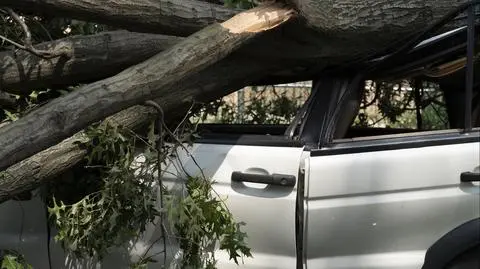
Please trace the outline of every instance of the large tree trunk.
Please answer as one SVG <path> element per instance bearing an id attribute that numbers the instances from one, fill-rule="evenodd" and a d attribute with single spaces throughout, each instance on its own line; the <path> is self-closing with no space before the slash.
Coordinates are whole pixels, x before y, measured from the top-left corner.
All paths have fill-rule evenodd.
<path id="1" fill-rule="evenodd" d="M 212 25 L 191 36 L 169 49 L 138 65 L 132 67 L 113 77 L 85 86 L 66 96 L 54 100 L 17 121 L 0 129 L 0 171 L 11 165 L 55 144 L 79 131 L 90 124 L 131 106 L 145 101 L 149 99 L 163 97 L 162 102 L 176 104 L 187 99 L 198 97 L 190 91 L 177 91 L 179 83 L 223 58 L 261 32 L 277 26 L 288 20 L 292 14 L 292 10 L 275 5 L 269 5 L 253 9 L 239 14 L 224 23 Z M 176 94 L 169 94 L 172 90 Z"/>
<path id="2" fill-rule="evenodd" d="M 69 47 L 72 53 L 70 58 L 61 57 L 50 59 L 42 59 L 25 51 L 14 52 L 10 51 L 0 52 L 0 58 L 2 64 L 0 68 L 0 90 L 17 94 L 27 95 L 33 90 L 38 90 L 44 88 L 55 88 L 94 81 L 115 75 L 132 65 L 137 64 L 178 43 L 183 38 L 161 35 L 137 33 L 125 31 L 114 31 L 85 36 L 75 36 L 40 44 L 34 47 L 45 50 L 54 50 L 60 47 Z"/>
<path id="3" fill-rule="evenodd" d="M 468 0 L 368 0 L 338 0 L 333 1 L 319 0 L 285 0 L 305 18 L 306 25 L 298 25 L 296 41 L 310 43 L 312 48 L 317 42 L 317 48 L 325 42 L 330 44 L 335 43 L 339 48 L 337 54 L 354 57 L 382 51 L 387 46 L 393 46 L 395 42 L 404 40 L 421 31 L 461 4 L 468 2 Z M 137 31 L 145 31 L 177 35 L 181 34 L 182 29 L 188 28 L 181 24 L 171 24 L 169 20 L 173 18 L 186 22 L 192 22 L 192 28 L 197 24 L 198 30 L 211 22 L 229 18 L 235 10 L 220 18 L 219 14 L 226 14 L 229 9 L 207 3 L 193 0 L 186 1 L 182 0 L 159 1 L 143 0 L 128 1 L 120 0 L 109 1 L 83 0 L 2 0 L 5 5 L 28 11 L 63 12 L 68 16 L 101 22 Z M 291 49 L 287 46 L 283 46 L 283 53 L 289 53 L 295 55 L 302 52 Z M 197 21 L 201 16 L 212 17 L 203 23 Z M 165 26 L 171 26 L 179 30 L 169 31 L 164 31 Z M 314 32 L 309 31 L 307 27 L 314 28 Z M 207 9 L 206 13 L 198 12 Z"/>
<path id="4" fill-rule="evenodd" d="M 356 47 L 352 47 L 352 52 L 363 53 L 368 50 L 377 51 L 386 46 L 392 46 L 397 41 L 405 40 L 414 34 L 422 31 L 462 4 L 466 3 L 470 0 L 361 0 L 336 0 L 332 1 L 318 0 L 291 0 L 301 15 L 305 18 L 309 25 L 326 37 L 335 37 L 340 45 L 344 42 L 354 42 Z"/>
<path id="5" fill-rule="evenodd" d="M 267 65 L 274 71 L 280 71 L 280 76 L 293 73 L 303 74 L 307 79 L 315 73 L 318 60 L 330 56 L 333 62 L 338 62 L 338 58 L 346 59 L 379 51 L 392 44 L 424 29 L 452 9 L 466 1 L 403 0 L 395 2 L 383 0 L 352 1 L 292 0 L 311 28 L 309 29 L 300 23 L 288 25 L 281 31 L 275 31 L 282 39 L 281 43 L 271 39 L 248 54 L 271 60 Z M 93 113 L 86 114 L 87 119 L 77 126 L 72 121 L 83 118 L 80 112 L 89 112 L 90 102 L 84 106 L 78 104 L 99 96 L 106 97 L 98 102 L 102 115 L 110 114 L 138 101 L 144 100 L 145 96 L 165 96 L 161 100 L 165 107 L 171 104 L 175 105 L 188 99 L 204 96 L 206 100 L 229 93 L 238 88 L 234 85 L 223 93 L 221 85 L 230 86 L 228 75 L 236 73 L 235 62 L 229 62 L 230 66 L 225 66 L 228 72 L 217 74 L 221 69 L 207 69 L 197 73 L 205 76 L 194 76 L 199 85 L 189 83 L 189 89 L 182 86 L 176 91 L 171 90 L 176 79 L 192 77 L 185 74 L 175 76 L 163 68 L 163 74 L 176 78 L 163 83 L 160 76 L 155 78 L 153 71 L 161 65 L 157 61 L 164 58 L 157 56 L 143 64 L 141 68 L 133 68 L 113 78 L 89 85 L 83 88 L 85 94 L 76 93 L 75 98 L 63 98 L 63 102 L 58 100 L 20 121 L 0 129 L 0 170 L 11 164 L 28 156 L 68 136 L 92 121 L 103 116 L 96 117 Z M 8 196 L 33 187 L 44 180 L 63 171 L 83 158 L 85 153 L 72 145 L 73 140 L 69 139 L 56 146 L 31 157 L 9 168 L 10 179 L 0 184 L 0 191 L 6 189 L 0 196 L 0 201 Z M 103 1 L 79 1 L 80 4 L 88 3 L 93 13 L 84 9 L 77 10 L 71 7 L 78 1 L 64 0 L 5 0 L 1 2 L 25 11 L 43 9 L 51 12 L 68 10 L 67 14 L 77 18 L 92 19 L 114 25 L 133 25 L 131 29 L 156 32 L 166 32 L 147 25 L 169 25 L 167 20 L 156 22 L 146 19 L 132 17 L 128 5 L 123 5 L 124 1 L 109 1 L 118 4 L 108 12 L 102 11 Z M 266 67 L 253 66 L 252 70 L 239 68 L 237 79 L 238 87 L 267 76 Z M 282 65 L 291 69 L 280 70 L 273 65 L 285 59 L 288 63 Z M 135 113 L 141 110 L 137 108 L 124 115 L 132 119 L 138 119 Z M 247 66 L 252 61 L 239 59 L 238 66 Z M 2 150 L 17 138 L 21 141 L 15 146 Z M 54 127 L 42 133 L 41 124 Z M 135 84 L 143 94 L 133 93 Z M 308 48 L 304 50 L 292 50 L 294 46 Z M 191 70 L 202 70 L 202 66 L 194 66 Z M 29 173 L 19 165 L 32 168 Z M 17 147 L 21 150 L 19 155 L 14 156 Z M 53 133 L 53 138 L 41 138 Z M 71 112 L 69 107 L 68 101 L 72 101 Z M 119 85 L 117 92 L 112 86 Z M 206 66 L 212 62 L 201 62 Z M 222 66 L 224 60 L 215 66 Z M 58 114 L 46 115 L 52 111 Z M 30 123 L 33 130 L 27 130 Z M 54 104 L 61 105 L 55 110 Z M 295 62 L 302 62 L 298 67 Z M 285 52 L 296 52 L 289 55 Z M 40 119 L 37 124 L 36 116 Z M 123 102 L 126 97 L 129 101 Z"/>
<path id="6" fill-rule="evenodd" d="M 253 42 L 245 47 L 251 59 L 274 62 L 284 67 L 277 73 L 271 74 L 256 83 L 279 83 L 310 79 L 323 70 L 325 66 L 365 59 L 396 48 L 414 35 L 425 29 L 453 9 L 468 1 L 466 0 L 403 0 L 399 1 L 379 0 L 366 0 L 362 1 L 346 0 L 334 1 L 312 0 L 286 0 L 295 7 L 306 20 L 296 20 L 283 26 L 281 30 L 274 30 L 275 34 L 260 38 L 258 42 Z M 111 1 L 114 5 L 110 6 L 102 1 L 82 0 L 77 3 L 81 6 L 86 3 L 90 4 L 76 10 L 77 1 L 69 0 L 2 0 L 7 4 L 23 11 L 42 10 L 53 12 L 68 9 L 68 15 L 77 18 L 85 18 L 85 12 L 91 12 L 95 17 L 89 15 L 88 19 L 107 23 L 115 26 L 132 25 L 134 30 L 158 32 L 162 23 L 158 23 L 153 20 L 140 18 L 159 17 L 158 6 L 151 7 L 151 0 L 136 0 L 134 9 L 145 11 L 143 16 L 131 17 L 132 8 L 128 2 L 119 0 Z M 198 2 L 199 6 L 210 4 Z M 176 7 L 177 0 L 171 5 Z M 161 5 L 162 9 L 169 5 Z M 191 17 L 191 14 L 183 16 Z"/>
<path id="7" fill-rule="evenodd" d="M 0 172 L 0 203 L 26 191 L 32 190 L 49 180 L 53 179 L 76 165 L 85 158 L 86 152 L 77 146 L 74 141 L 87 141 L 80 131 L 73 136 L 64 140 L 60 143 L 9 167 L 4 172 Z M 193 101 L 200 102 L 208 102 L 237 90 L 249 84 L 278 69 L 275 64 L 253 64 L 248 68 L 238 68 L 238 66 L 245 66 L 251 63 L 248 57 L 239 57 L 237 58 L 229 58 L 213 65 L 203 71 L 198 73 L 179 85 L 178 91 L 189 92 L 194 96 L 199 96 Z M 144 106 L 134 106 L 105 119 L 109 124 L 120 125 L 133 130 L 145 125 L 155 117 L 155 110 Z M 174 91 L 169 91 L 164 98 L 156 100 L 163 108 L 168 119 L 182 117 L 190 105 L 190 100 L 184 100 L 184 104 L 168 102 L 178 94 Z"/>
<path id="8" fill-rule="evenodd" d="M 68 47 L 72 52 L 70 58 L 64 58 L 42 59 L 24 51 L 8 51 L 0 52 L 0 60 L 4 63 L 0 68 L 0 107 L 15 108 L 15 100 L 1 91 L 22 95 L 29 95 L 32 90 L 61 88 L 82 83 L 92 82 L 112 76 L 133 65 L 141 62 L 179 42 L 184 38 L 151 34 L 147 34 L 124 31 L 113 31 L 90 35 L 80 35 L 43 43 L 36 45 L 35 49 L 48 50 L 54 50 L 60 47 Z M 252 83 L 265 85 L 292 81 L 304 78 L 309 79 L 314 72 L 307 69 L 309 63 L 335 54 L 338 47 L 329 48 L 328 44 L 324 43 L 321 50 L 308 44 L 294 42 L 296 25 L 291 24 L 287 27 L 280 27 L 254 40 L 238 51 L 229 56 L 239 60 L 237 69 L 249 68 L 254 66 L 275 64 L 278 68 L 277 72 L 268 73 L 259 81 Z M 283 52 L 285 46 L 289 46 L 297 54 L 287 54 Z"/>
<path id="9" fill-rule="evenodd" d="M 234 16 L 238 11 L 214 4 L 195 0 L 91 0 L 1 0 L 0 6 L 7 6 L 29 12 L 49 14 L 55 16 L 62 15 L 60 16 L 82 19 L 86 21 L 93 21 L 106 24 L 110 24 L 118 26 L 124 29 L 140 32 L 148 32 L 179 36 L 187 36 L 202 29 L 206 26 L 215 22 L 222 22 Z"/>

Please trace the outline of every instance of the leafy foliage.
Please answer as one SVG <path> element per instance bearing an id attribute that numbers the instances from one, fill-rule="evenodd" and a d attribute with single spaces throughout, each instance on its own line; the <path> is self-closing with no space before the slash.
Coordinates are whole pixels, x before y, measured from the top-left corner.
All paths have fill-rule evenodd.
<path id="1" fill-rule="evenodd" d="M 428 82 L 422 82 L 420 92 L 420 100 L 415 100 L 414 82 L 407 80 L 399 81 L 367 81 L 363 92 L 360 109 L 354 121 L 354 126 L 416 129 L 420 126 L 422 130 L 448 129 L 448 118 L 443 93 L 437 84 Z M 288 124 L 292 121 L 300 107 L 304 104 L 310 92 L 306 87 L 294 89 L 280 86 L 266 86 L 260 89 L 254 87 L 242 89 L 243 93 L 238 92 L 222 98 L 203 106 L 194 119 L 202 123 L 255 124 Z M 419 107 L 421 122 L 417 122 L 416 108 Z"/>
<path id="2" fill-rule="evenodd" d="M 415 100 L 415 96 L 414 81 L 403 80 L 402 81 L 390 82 L 381 81 L 379 82 L 367 81 L 363 95 L 360 111 L 355 121 L 354 125 L 366 127 L 376 127 L 397 128 L 418 129 L 427 130 L 448 129 L 448 118 L 443 94 L 438 85 L 434 83 L 424 82 L 420 85 L 420 96 L 419 100 Z M 421 117 L 417 119 L 416 111 L 418 107 Z"/>
<path id="3" fill-rule="evenodd" d="M 241 231 L 241 227 L 246 223 L 236 223 L 222 200 L 212 194 L 212 182 L 198 177 L 189 177 L 186 184 L 186 187 L 188 195 L 184 198 L 180 196 L 170 195 L 167 201 L 167 207 L 168 217 L 178 234 L 183 255 L 181 262 L 181 268 L 189 266 L 196 268 L 215 268 L 215 259 L 212 250 L 219 241 L 220 249 L 226 250 L 234 261 L 238 264 L 238 258 L 243 256 L 250 257 L 252 256 L 245 242 L 246 234 Z"/>
<path id="4" fill-rule="evenodd" d="M 271 86 L 266 86 L 262 87 L 254 87 L 242 89 L 243 92 L 238 92 L 222 98 L 203 106 L 193 120 L 197 120 L 204 123 L 212 122 L 217 123 L 263 124 L 287 124 L 291 122 L 295 116 L 299 108 L 304 104 L 310 93 L 310 89 L 306 87 L 298 87 L 294 89 Z"/>
<path id="5" fill-rule="evenodd" d="M 91 127 L 86 131 L 86 135 L 91 141 L 85 145 L 89 153 L 87 159 L 89 165 L 95 165 L 100 172 L 100 177 L 96 179 L 102 182 L 102 188 L 94 193 L 89 194 L 75 204 L 65 205 L 62 200 L 57 202 L 53 197 L 53 207 L 49 208 L 50 215 L 54 217 L 58 230 L 56 239 L 62 242 L 63 247 L 67 249 L 73 254 L 80 257 L 97 256 L 101 258 L 108 253 L 109 247 L 122 245 L 131 238 L 144 231 L 146 223 L 151 222 L 158 213 L 155 207 L 156 192 L 152 187 L 153 177 L 144 172 L 129 167 L 133 161 L 136 142 L 135 137 L 127 137 L 123 135 L 120 128 L 107 125 L 105 126 Z"/>
<path id="6" fill-rule="evenodd" d="M 32 269 L 32 266 L 28 264 L 24 257 L 20 254 L 15 251 L 7 250 L 3 256 L 4 257 L 0 257 L 1 265 L 0 269 Z"/>
<path id="7" fill-rule="evenodd" d="M 94 257 L 101 258 L 108 254 L 112 247 L 123 245 L 144 232 L 147 224 L 153 223 L 162 227 L 165 223 L 154 223 L 155 218 L 165 213 L 170 217 L 169 222 L 175 227 L 174 233 L 161 235 L 181 240 L 180 246 L 184 254 L 183 266 L 197 268 L 199 264 L 214 268 L 216 263 L 211 246 L 217 243 L 228 252 L 234 261 L 238 263 L 238 257 L 250 256 L 250 251 L 245 242 L 246 235 L 239 230 L 242 224 L 236 223 L 224 203 L 212 193 L 213 189 L 210 180 L 203 178 L 188 178 L 186 185 L 188 192 L 185 197 L 169 194 L 155 175 L 158 171 L 157 163 L 159 155 L 162 163 L 166 163 L 167 159 L 175 154 L 177 148 L 188 142 L 191 136 L 185 133 L 181 134 L 169 131 L 170 143 L 165 145 L 160 153 L 155 148 L 164 134 L 156 134 L 152 124 L 146 138 L 139 136 L 132 131 L 121 127 L 108 125 L 98 125 L 90 127 L 85 133 L 89 142 L 78 144 L 87 150 L 87 168 L 94 169 L 95 173 L 89 173 L 89 185 L 94 181 L 98 189 L 88 194 L 72 204 L 68 204 L 54 197 L 49 212 L 58 230 L 56 238 L 68 252 L 79 258 Z M 150 257 L 141 257 L 139 261 L 132 264 L 130 268 L 144 268 L 150 262 L 156 262 Z M 168 198 L 168 206 L 161 208 L 158 193 L 160 189 Z M 142 152 L 143 160 L 136 158 L 136 153 Z M 189 128 L 175 128 L 186 132 L 190 132 Z"/>

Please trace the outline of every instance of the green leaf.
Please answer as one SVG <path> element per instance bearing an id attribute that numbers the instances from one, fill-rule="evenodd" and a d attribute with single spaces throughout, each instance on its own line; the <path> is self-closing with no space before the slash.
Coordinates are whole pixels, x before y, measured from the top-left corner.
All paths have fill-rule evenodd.
<path id="1" fill-rule="evenodd" d="M 17 257 L 10 255 L 5 255 L 3 258 L 2 265 L 1 269 L 12 269 L 23 268 L 20 266 L 22 265 L 18 263 L 17 258 Z"/>
<path id="2" fill-rule="evenodd" d="M 22 255 L 16 255 L 8 254 L 3 257 L 3 258 L 1 266 L 1 269 L 32 269 L 31 265 L 27 264 Z"/>

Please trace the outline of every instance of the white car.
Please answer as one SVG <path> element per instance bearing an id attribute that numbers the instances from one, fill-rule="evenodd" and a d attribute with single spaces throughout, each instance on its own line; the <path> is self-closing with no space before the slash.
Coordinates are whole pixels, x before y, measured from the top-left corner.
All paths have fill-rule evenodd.
<path id="1" fill-rule="evenodd" d="M 356 128 L 350 127 L 358 112 L 360 93 L 368 79 L 414 77 L 426 81 L 424 66 L 442 72 L 444 65 L 465 56 L 465 27 L 423 42 L 400 57 L 394 57 L 384 66 L 361 73 L 353 71 L 321 74 L 314 80 L 310 97 L 290 125 L 229 125 L 207 124 L 200 126 L 200 137 L 188 151 L 199 164 L 199 168 L 185 152 L 177 158 L 191 175 L 201 171 L 216 181 L 214 188 L 221 195 L 228 196 L 227 203 L 235 218 L 247 223 L 248 244 L 254 257 L 246 259 L 240 268 L 317 269 L 441 269 L 454 268 L 469 269 L 480 268 L 480 115 L 480 86 L 473 85 L 472 111 L 465 112 L 465 81 L 462 69 L 454 74 L 428 78 L 438 83 L 445 96 L 450 129 L 446 130 L 410 130 L 390 128 Z M 34 200 L 18 202 L 10 201 L 0 205 L 0 248 L 20 248 L 35 268 L 74 268 L 66 264 L 63 253 L 48 231 L 44 205 L 36 198 Z M 102 263 L 102 268 L 125 268 L 129 257 L 113 254 Z M 224 253 L 218 252 L 218 268 L 238 268 Z M 152 227 L 146 234 L 153 235 L 159 228 Z"/>

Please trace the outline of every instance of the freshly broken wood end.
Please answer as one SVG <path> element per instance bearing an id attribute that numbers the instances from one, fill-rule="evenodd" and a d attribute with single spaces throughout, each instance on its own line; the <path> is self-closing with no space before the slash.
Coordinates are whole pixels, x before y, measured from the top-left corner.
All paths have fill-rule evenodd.
<path id="1" fill-rule="evenodd" d="M 255 33 L 265 31 L 276 27 L 282 24 L 295 15 L 295 11 L 291 8 L 285 7 L 285 5 L 274 3 L 266 4 L 243 12 L 236 15 L 230 19 L 222 23 L 221 25 L 232 33 Z"/>

